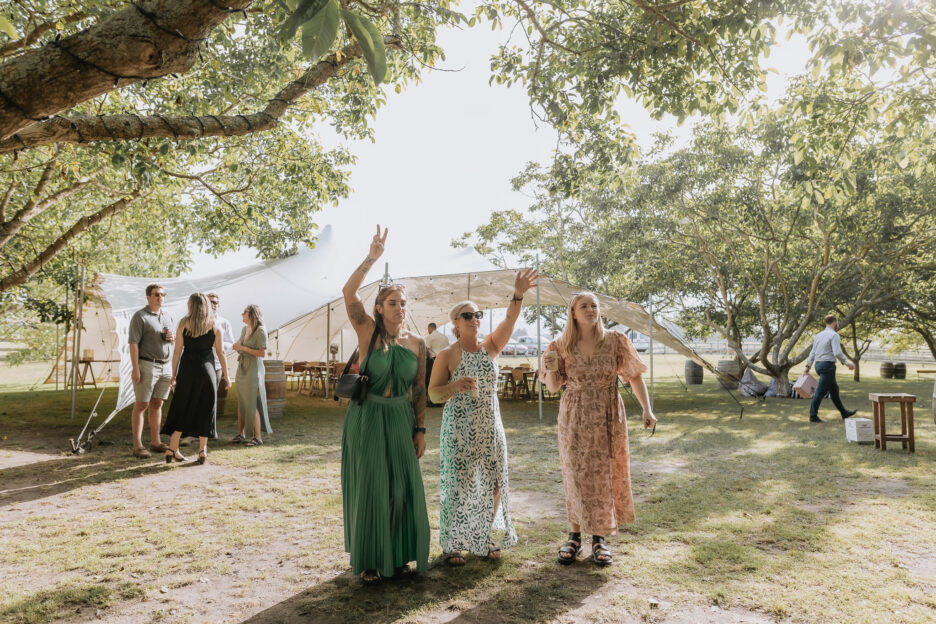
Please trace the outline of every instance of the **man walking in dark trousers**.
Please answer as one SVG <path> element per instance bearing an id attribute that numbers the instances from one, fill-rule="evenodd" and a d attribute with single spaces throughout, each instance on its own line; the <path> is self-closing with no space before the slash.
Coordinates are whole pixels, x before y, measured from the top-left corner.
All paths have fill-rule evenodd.
<path id="1" fill-rule="evenodd" d="M 808 373 L 813 362 L 815 362 L 815 370 L 819 377 L 818 384 L 810 406 L 810 422 L 818 423 L 823 422 L 818 416 L 818 410 L 821 402 L 826 394 L 830 395 L 834 405 L 839 411 L 843 419 L 848 418 L 856 413 L 856 410 L 847 410 L 841 401 L 835 374 L 836 368 L 835 362 L 836 358 L 850 370 L 854 370 L 854 364 L 848 362 L 841 349 L 837 318 L 830 314 L 825 317 L 826 328 L 815 336 L 812 347 L 806 363 L 805 372 Z"/>

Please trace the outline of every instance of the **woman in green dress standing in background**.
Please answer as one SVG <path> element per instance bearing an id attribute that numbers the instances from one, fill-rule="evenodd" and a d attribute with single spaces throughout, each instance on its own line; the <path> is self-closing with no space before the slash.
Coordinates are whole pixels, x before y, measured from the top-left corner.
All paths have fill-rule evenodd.
<path id="1" fill-rule="evenodd" d="M 250 304 L 244 310 L 242 318 L 245 325 L 237 342 L 233 345 L 233 349 L 238 352 L 238 365 L 235 380 L 235 387 L 238 403 L 238 423 L 239 433 L 232 441 L 241 442 L 246 440 L 245 435 L 246 421 L 248 417 L 253 417 L 253 436 L 246 446 L 262 446 L 262 433 L 272 433 L 269 421 L 264 383 L 265 373 L 263 359 L 266 354 L 267 337 L 260 308 L 254 304 Z"/>
<path id="2" fill-rule="evenodd" d="M 361 374 L 369 377 L 369 386 L 363 403 L 352 400 L 346 412 L 342 438 L 341 477 L 344 519 L 345 549 L 350 555 L 353 574 L 360 574 L 364 584 L 377 583 L 380 578 L 403 574 L 409 570 L 409 562 L 415 561 L 419 571 L 427 571 L 430 531 L 423 482 L 418 461 L 425 451 L 426 368 L 426 349 L 424 339 L 405 330 L 406 299 L 401 286 L 382 286 L 377 294 L 372 317 L 366 313 L 358 291 L 368 271 L 382 254 L 387 235 L 378 225 L 367 257 L 350 277 L 343 290 L 348 316 L 356 332 L 361 353 Z M 365 352 L 375 333 L 376 337 L 372 351 Z"/>

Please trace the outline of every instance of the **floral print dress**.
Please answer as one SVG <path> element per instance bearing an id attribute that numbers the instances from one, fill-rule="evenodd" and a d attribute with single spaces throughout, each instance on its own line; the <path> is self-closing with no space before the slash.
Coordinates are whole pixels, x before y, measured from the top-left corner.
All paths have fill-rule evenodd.
<path id="1" fill-rule="evenodd" d="M 497 394 L 498 366 L 483 348 L 477 352 L 462 351 L 461 360 L 451 377 L 452 381 L 465 377 L 474 377 L 478 383 L 478 399 L 467 393 L 457 393 L 447 401 L 443 409 L 440 437 L 440 542 L 443 552 L 468 551 L 479 556 L 487 556 L 492 528 L 505 531 L 499 548 L 507 548 L 517 543 L 517 537 L 509 515 L 509 493 L 506 437 L 501 419 Z M 498 509 L 493 508 L 495 487 L 501 492 Z"/>
<path id="2" fill-rule="evenodd" d="M 621 332 L 607 332 L 606 337 L 591 356 L 563 352 L 556 340 L 547 348 L 558 353 L 560 382 L 567 387 L 561 397 L 558 419 L 558 441 L 569 524 L 580 525 L 582 532 L 600 536 L 616 535 L 619 525 L 635 522 L 635 515 L 630 482 L 628 437 L 623 401 L 617 389 L 617 377 L 629 381 L 644 373 L 647 368 L 640 359 L 630 340 Z"/>

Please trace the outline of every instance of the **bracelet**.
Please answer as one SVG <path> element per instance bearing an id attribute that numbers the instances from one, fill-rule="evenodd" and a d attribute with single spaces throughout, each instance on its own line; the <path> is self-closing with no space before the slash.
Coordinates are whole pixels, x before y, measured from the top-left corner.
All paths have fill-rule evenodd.
<path id="1" fill-rule="evenodd" d="M 521 302 L 523 301 L 523 297 L 522 296 L 518 298 L 515 294 L 514 294 L 511 299 L 511 302 Z"/>
<path id="2" fill-rule="evenodd" d="M 424 427 L 415 427 L 414 430 L 414 434 L 417 433 L 421 433 L 426 434 L 426 428 Z"/>

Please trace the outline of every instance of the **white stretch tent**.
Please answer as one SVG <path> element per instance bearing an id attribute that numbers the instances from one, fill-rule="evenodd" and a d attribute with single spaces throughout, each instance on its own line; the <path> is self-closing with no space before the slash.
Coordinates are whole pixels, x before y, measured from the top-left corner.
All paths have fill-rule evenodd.
<path id="1" fill-rule="evenodd" d="M 419 333 L 431 322 L 441 325 L 449 321 L 448 312 L 459 301 L 470 299 L 482 309 L 505 308 L 512 296 L 516 270 L 492 270 L 487 271 L 394 278 L 394 284 L 404 284 L 407 297 L 407 317 L 410 330 Z M 329 343 L 338 344 L 344 355 L 350 355 L 357 341 L 347 316 L 343 298 L 336 297 L 327 303 L 282 325 L 277 332 L 276 342 L 280 359 L 294 361 L 326 361 Z M 599 294 L 602 316 L 645 334 L 650 334 L 650 315 L 642 306 Z M 540 277 L 540 304 L 566 306 L 573 294 L 583 290 L 563 281 Z M 653 339 L 713 370 L 711 366 L 677 336 L 678 329 L 673 326 L 663 326 L 656 319 L 653 324 Z M 359 293 L 369 313 L 381 282 L 376 281 L 363 286 Z M 525 306 L 536 305 L 535 290 L 530 290 L 523 301 Z M 326 328 L 330 328 L 330 335 L 326 339 Z"/>
<path id="2" fill-rule="evenodd" d="M 221 299 L 222 315 L 232 322 L 236 337 L 241 330 L 240 313 L 247 304 L 256 303 L 261 307 L 270 336 L 269 349 L 277 359 L 300 361 L 328 360 L 328 344 L 337 343 L 342 361 L 357 345 L 340 293 L 347 277 L 365 256 L 369 239 L 339 244 L 330 225 L 321 230 L 316 247 L 281 260 L 268 261 L 207 277 L 143 278 L 98 273 L 86 291 L 80 351 L 93 350 L 95 380 L 111 380 L 118 360 L 120 386 L 117 403 L 107 420 L 133 402 L 127 334 L 130 317 L 145 304 L 145 286 L 158 281 L 168 293 L 163 308 L 169 311 L 176 323 L 185 315 L 187 297 L 193 292 L 216 292 Z M 421 255 L 414 249 L 388 250 L 373 273 L 380 275 L 385 261 L 395 275 L 412 275 L 393 280 L 406 286 L 410 330 L 421 333 L 429 322 L 446 324 L 450 308 L 459 301 L 471 298 L 481 309 L 505 308 L 512 293 L 516 271 L 494 269 L 493 265 L 472 249 L 450 249 L 444 254 Z M 641 305 L 599 295 L 604 317 L 645 334 L 650 334 L 650 316 Z M 658 341 L 715 372 L 714 368 L 681 340 L 676 329 L 653 322 L 653 337 Z M 582 290 L 568 283 L 544 277 L 540 279 L 541 304 L 566 306 L 573 293 Z M 371 309 L 380 281 L 371 282 L 360 290 L 367 309 Z M 531 290 L 524 305 L 535 305 L 537 299 Z M 235 363 L 229 353 L 229 367 Z"/>

